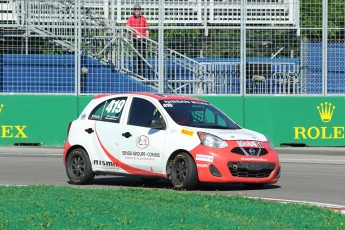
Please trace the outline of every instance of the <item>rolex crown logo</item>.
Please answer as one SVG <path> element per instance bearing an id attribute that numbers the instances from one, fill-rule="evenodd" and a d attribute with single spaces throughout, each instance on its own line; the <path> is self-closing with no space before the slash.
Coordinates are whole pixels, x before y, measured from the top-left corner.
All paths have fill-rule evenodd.
<path id="1" fill-rule="evenodd" d="M 319 112 L 321 120 L 326 123 L 331 121 L 334 110 L 337 107 L 333 106 L 332 107 L 332 103 L 324 102 L 326 103 L 321 103 L 319 107 L 318 105 L 317 108 Z"/>
<path id="2" fill-rule="evenodd" d="M 4 104 L 0 104 L 0 113 L 1 113 L 4 106 Z"/>

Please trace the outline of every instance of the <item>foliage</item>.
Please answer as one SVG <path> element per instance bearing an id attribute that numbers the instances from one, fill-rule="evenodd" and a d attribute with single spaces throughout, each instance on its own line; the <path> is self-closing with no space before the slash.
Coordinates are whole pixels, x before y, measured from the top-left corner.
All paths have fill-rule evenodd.
<path id="1" fill-rule="evenodd" d="M 307 35 L 307 36 L 313 39 L 322 37 L 322 28 L 323 12 L 324 8 L 322 6 L 323 0 L 301 0 L 300 5 L 300 19 L 301 29 L 308 31 L 303 33 Z M 338 38 L 344 39 L 345 14 L 345 2 L 342 0 L 328 0 L 328 28 L 329 38 L 332 39 Z"/>

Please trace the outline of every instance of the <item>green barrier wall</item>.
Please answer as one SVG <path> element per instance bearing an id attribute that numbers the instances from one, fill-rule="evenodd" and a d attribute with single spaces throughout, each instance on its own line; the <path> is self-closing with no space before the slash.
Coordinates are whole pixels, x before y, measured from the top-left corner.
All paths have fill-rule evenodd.
<path id="1" fill-rule="evenodd" d="M 271 138 L 275 146 L 280 146 L 285 144 L 294 145 L 321 146 L 345 146 L 345 127 L 345 120 L 342 115 L 345 114 L 345 97 L 281 97 L 250 96 L 246 97 L 226 96 L 200 96 L 200 98 L 207 100 L 222 110 L 241 126 L 247 128 L 263 133 Z M 9 95 L 0 95 L 0 146 L 23 145 L 62 146 L 66 139 L 67 128 L 70 121 L 76 119 L 81 111 L 92 98 L 92 96 L 63 96 Z"/>
<path id="2" fill-rule="evenodd" d="M 271 138 L 275 146 L 279 146 L 283 144 L 304 144 L 308 146 L 345 146 L 345 142 L 344 137 L 345 133 L 344 129 L 345 123 L 345 97 L 280 97 L 276 97 L 244 97 L 244 126 L 265 134 Z"/>
<path id="3" fill-rule="evenodd" d="M 21 145 L 31 145 L 54 146 L 62 146 L 66 138 L 68 123 L 77 117 L 78 111 L 77 106 L 78 98 L 74 96 L 45 96 L 23 95 L 0 95 L 0 146 Z"/>
<path id="4" fill-rule="evenodd" d="M 215 105 L 230 117 L 238 124 L 241 126 L 245 125 L 244 124 L 244 116 L 243 97 L 229 96 L 198 96 L 198 98 L 200 98 L 209 102 Z"/>

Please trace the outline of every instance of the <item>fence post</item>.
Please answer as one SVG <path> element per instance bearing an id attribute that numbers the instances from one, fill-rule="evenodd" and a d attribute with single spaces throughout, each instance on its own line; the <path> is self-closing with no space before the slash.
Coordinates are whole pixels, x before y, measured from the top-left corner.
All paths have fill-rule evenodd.
<path id="1" fill-rule="evenodd" d="M 327 89 L 328 69 L 328 65 L 327 61 L 328 57 L 328 41 L 327 43 L 328 37 L 328 0 L 323 0 L 322 3 L 322 94 L 325 95 L 327 94 Z"/>
<path id="2" fill-rule="evenodd" d="M 241 22 L 240 33 L 241 38 L 240 45 L 241 49 L 240 60 L 240 83 L 241 95 L 243 96 L 246 92 L 246 87 L 247 89 L 246 82 L 246 75 L 245 77 L 246 71 L 246 39 L 247 41 L 246 34 L 246 22 L 247 14 L 246 5 L 247 1 L 245 0 L 241 0 Z"/>
<path id="3" fill-rule="evenodd" d="M 159 46 L 158 55 L 158 92 L 160 93 L 164 93 L 164 0 L 159 0 L 159 28 L 158 33 L 159 39 L 158 37 L 159 43 L 158 41 Z"/>

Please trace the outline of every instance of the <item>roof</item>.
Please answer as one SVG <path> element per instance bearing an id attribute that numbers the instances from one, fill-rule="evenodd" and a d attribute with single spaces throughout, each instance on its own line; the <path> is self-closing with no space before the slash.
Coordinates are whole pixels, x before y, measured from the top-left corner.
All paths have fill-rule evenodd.
<path id="1" fill-rule="evenodd" d="M 154 93 L 135 92 L 133 93 L 125 93 L 126 95 L 130 95 L 145 96 L 153 98 L 159 100 L 190 100 L 205 101 L 201 99 L 188 96 L 173 94 Z M 99 94 L 94 97 L 95 99 L 100 98 L 107 96 L 116 95 L 121 95 L 119 94 Z"/>

